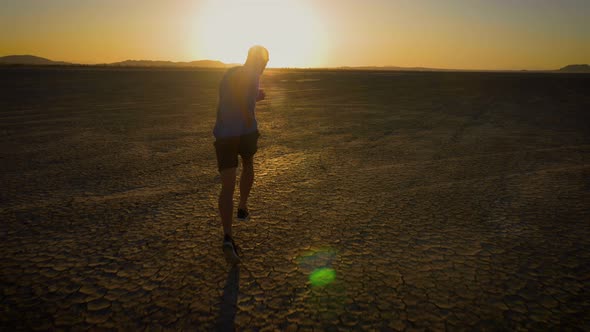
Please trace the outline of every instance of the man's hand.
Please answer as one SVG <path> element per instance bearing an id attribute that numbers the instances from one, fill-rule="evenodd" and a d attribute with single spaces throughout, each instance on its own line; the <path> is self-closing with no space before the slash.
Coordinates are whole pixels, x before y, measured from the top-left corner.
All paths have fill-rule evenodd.
<path id="1" fill-rule="evenodd" d="M 256 99 L 257 102 L 265 99 L 266 95 L 264 91 L 265 90 L 259 89 L 258 91 L 258 95 Z"/>

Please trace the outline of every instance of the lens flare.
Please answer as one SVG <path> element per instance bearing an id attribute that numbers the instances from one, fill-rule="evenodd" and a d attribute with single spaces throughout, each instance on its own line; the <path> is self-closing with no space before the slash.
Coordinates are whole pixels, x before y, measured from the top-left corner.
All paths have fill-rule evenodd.
<path id="1" fill-rule="evenodd" d="M 330 268 L 321 268 L 314 270 L 310 275 L 309 279 L 312 286 L 319 287 L 327 285 L 331 283 L 335 280 L 336 274 L 334 270 Z"/>
<path id="2" fill-rule="evenodd" d="M 326 286 L 334 281 L 336 277 L 336 273 L 332 266 L 332 264 L 336 257 L 336 250 L 328 247 L 321 248 L 313 248 L 301 254 L 297 259 L 299 265 L 302 272 L 309 273 L 309 282 L 314 287 Z"/>

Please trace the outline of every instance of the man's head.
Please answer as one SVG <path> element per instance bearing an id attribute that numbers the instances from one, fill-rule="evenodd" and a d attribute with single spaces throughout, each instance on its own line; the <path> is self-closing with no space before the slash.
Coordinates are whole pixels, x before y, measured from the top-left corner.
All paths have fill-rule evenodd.
<path id="1" fill-rule="evenodd" d="M 261 74 L 264 70 L 269 59 L 269 53 L 267 49 L 262 46 L 257 45 L 250 48 L 248 52 L 248 56 L 246 61 L 246 65 L 252 67 Z"/>

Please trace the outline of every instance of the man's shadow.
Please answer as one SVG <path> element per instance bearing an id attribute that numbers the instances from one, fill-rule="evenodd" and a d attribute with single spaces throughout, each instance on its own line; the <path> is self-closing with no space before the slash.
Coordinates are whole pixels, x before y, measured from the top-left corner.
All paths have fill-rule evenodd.
<path id="1" fill-rule="evenodd" d="M 237 310 L 237 302 L 239 290 L 239 265 L 235 264 L 228 273 L 227 279 L 221 301 L 216 329 L 216 331 L 235 331 L 235 318 Z"/>

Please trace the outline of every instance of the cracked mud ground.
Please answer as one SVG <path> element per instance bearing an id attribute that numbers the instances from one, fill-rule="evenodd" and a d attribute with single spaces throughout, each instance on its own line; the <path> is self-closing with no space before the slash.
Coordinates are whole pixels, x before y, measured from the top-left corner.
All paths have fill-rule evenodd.
<path id="1" fill-rule="evenodd" d="M 1 153 L 0 230 L 0 329 L 86 329 L 95 328 L 197 330 L 429 330 L 494 329 L 503 330 L 590 329 L 590 100 L 588 75 L 497 73 L 439 73 L 267 71 L 261 83 L 269 98 L 257 106 L 261 135 L 255 165 L 257 174 L 250 202 L 252 221 L 235 224 L 235 236 L 244 253 L 243 264 L 232 270 L 224 262 L 220 247 L 222 238 L 215 202 L 220 187 L 211 135 L 221 71 L 54 69 L 11 68 L 0 71 L 0 149 Z M 310 281 L 311 274 L 322 268 L 332 269 L 336 277 L 319 286 Z"/>

